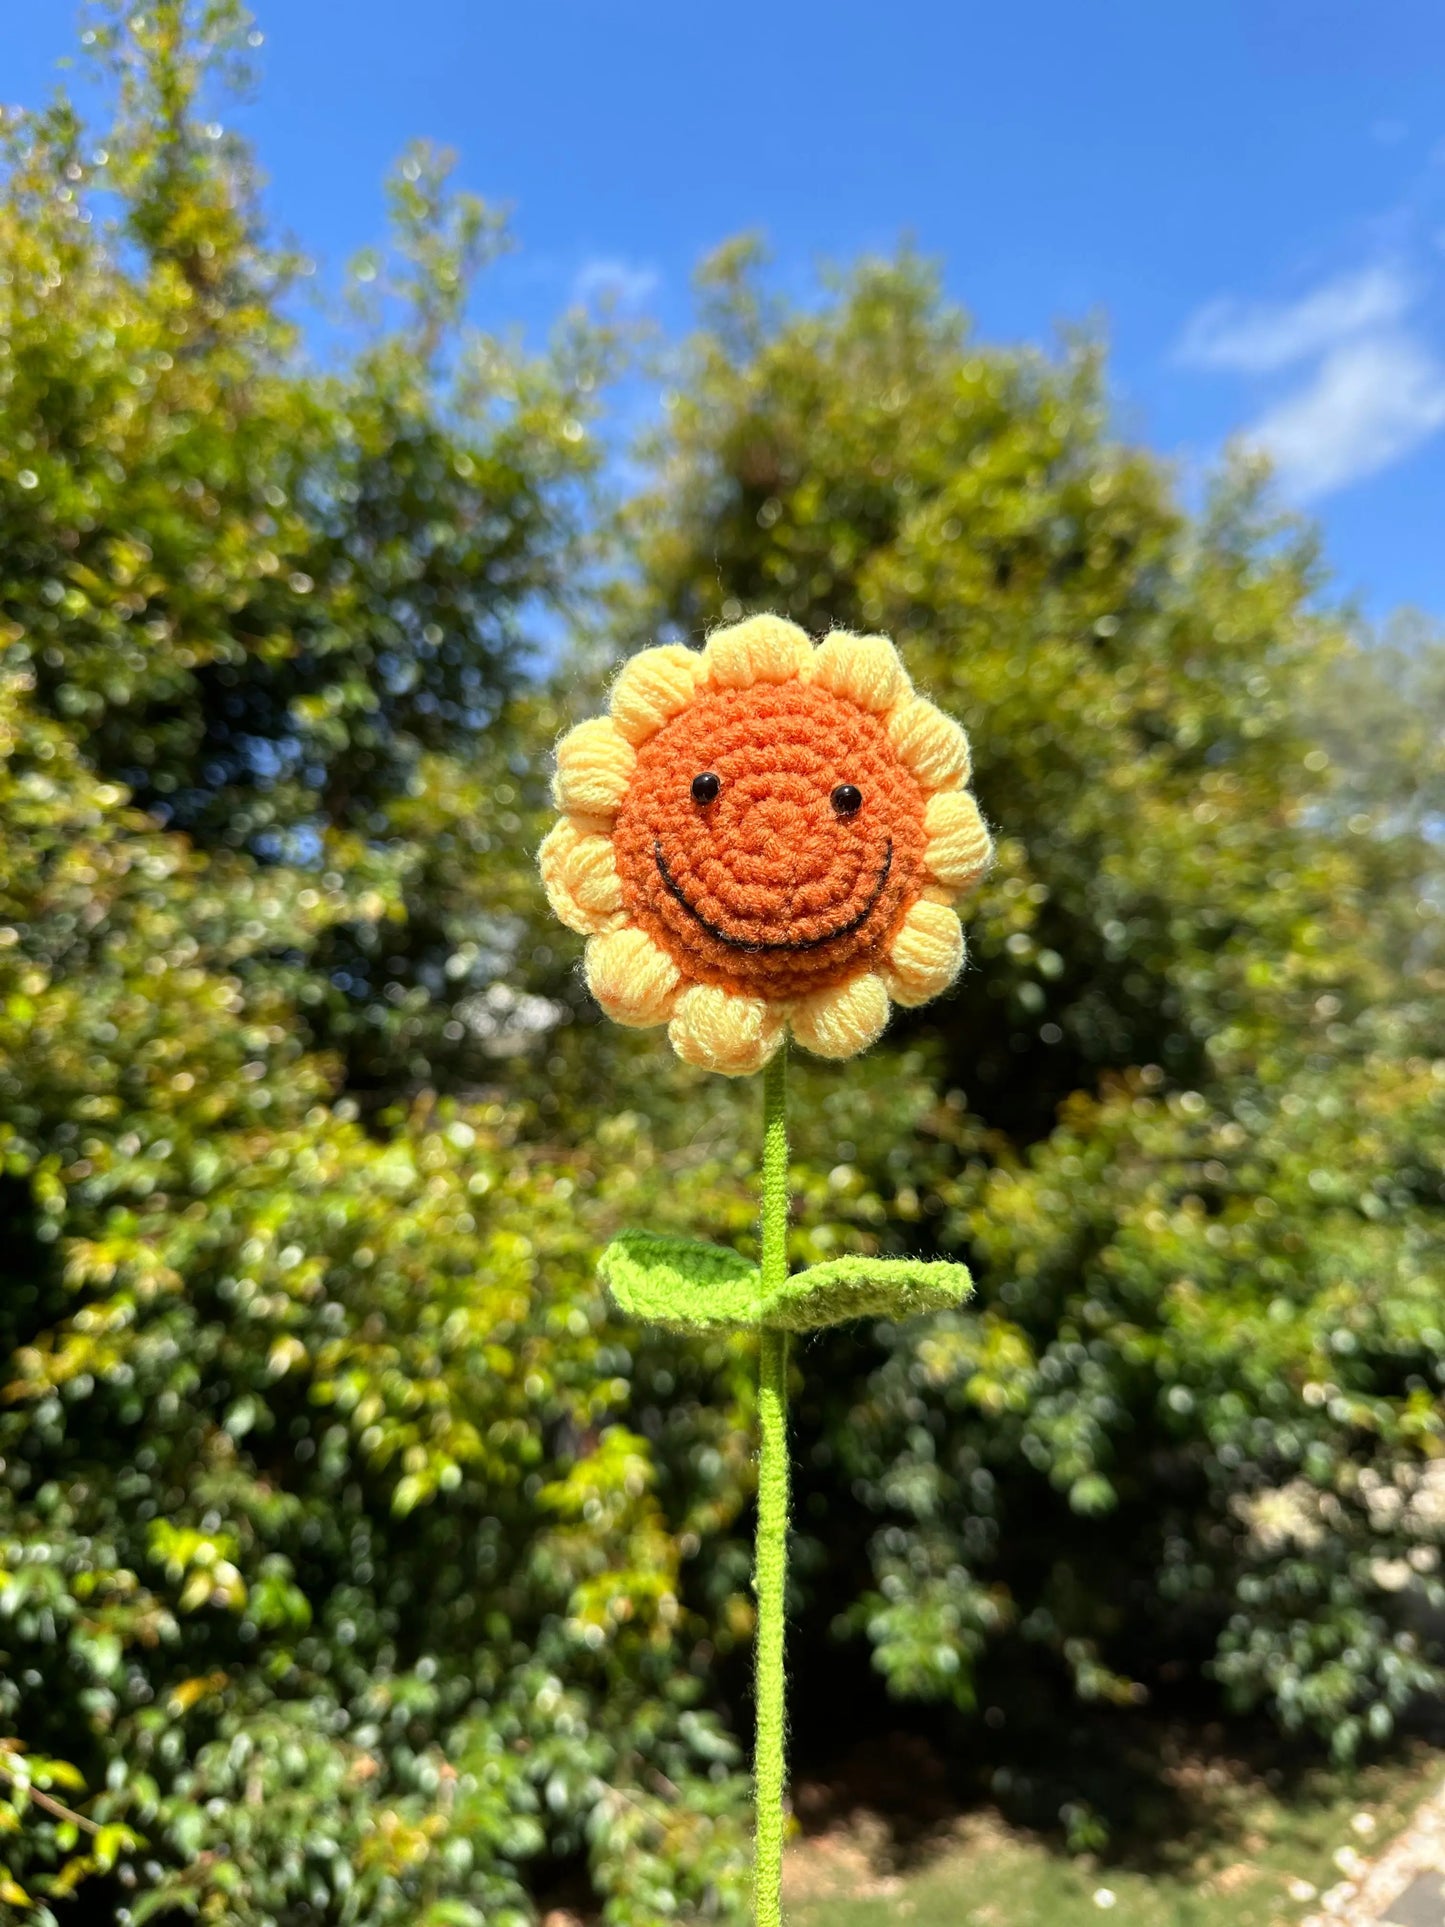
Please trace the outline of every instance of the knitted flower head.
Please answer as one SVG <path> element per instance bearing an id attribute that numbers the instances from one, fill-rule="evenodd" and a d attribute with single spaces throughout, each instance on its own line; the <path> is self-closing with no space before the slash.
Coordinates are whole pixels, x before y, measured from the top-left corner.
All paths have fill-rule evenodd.
<path id="1" fill-rule="evenodd" d="M 701 653 L 671 645 L 645 650 L 626 662 L 612 690 L 609 716 L 580 723 L 559 744 L 553 796 L 563 815 L 539 852 L 543 880 L 553 911 L 586 937 L 586 981 L 604 1012 L 626 1026 L 668 1025 L 672 1045 L 686 1061 L 733 1076 L 760 1070 L 790 1030 L 800 1045 L 821 1057 L 847 1058 L 875 1041 L 886 1025 L 890 1001 L 919 1006 L 948 987 L 963 964 L 964 939 L 952 902 L 978 880 L 990 860 L 991 842 L 967 785 L 971 764 L 964 730 L 914 691 L 890 641 L 835 631 L 817 647 L 791 622 L 763 614 L 714 633 Z"/>

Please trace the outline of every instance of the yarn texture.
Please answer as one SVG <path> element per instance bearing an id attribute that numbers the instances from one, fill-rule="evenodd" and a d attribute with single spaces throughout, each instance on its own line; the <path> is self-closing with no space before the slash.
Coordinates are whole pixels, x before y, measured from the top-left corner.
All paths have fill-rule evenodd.
<path id="1" fill-rule="evenodd" d="M 622 1231 L 596 1262 L 602 1281 L 629 1318 L 676 1329 L 757 1332 L 757 1648 L 755 1654 L 757 1857 L 753 1906 L 758 1927 L 782 1927 L 782 1844 L 786 1827 L 786 1593 L 788 1589 L 788 1374 L 791 1337 L 853 1318 L 893 1318 L 963 1303 L 973 1288 L 963 1265 L 855 1255 L 788 1271 L 787 1036 L 820 1058 L 851 1058 L 882 1036 L 892 1004 L 919 1005 L 949 988 L 963 966 L 963 934 L 953 902 L 985 873 L 993 844 L 969 791 L 969 741 L 957 723 L 916 693 L 889 638 L 836 631 L 815 647 L 795 622 L 760 614 L 712 633 L 701 651 L 672 644 L 640 651 L 618 670 L 607 715 L 578 724 L 559 744 L 552 796 L 561 816 L 537 852 L 542 885 L 558 918 L 585 938 L 588 988 L 610 1018 L 640 1028 L 663 1024 L 680 1059 L 732 1078 L 763 1072 L 763 1197 L 757 1265 L 726 1247 L 649 1231 Z"/>
<path id="2" fill-rule="evenodd" d="M 756 1812 L 755 1913 L 757 1927 L 780 1927 L 786 1772 L 786 1595 L 790 1472 L 787 1439 L 789 1336 L 787 1330 L 764 1326 L 759 1359 L 759 1479 L 754 1582 L 758 1612 L 755 1657 L 756 1736 L 754 1766 Z M 788 1146 L 786 1115 L 786 1056 L 779 1053 L 764 1075 L 760 1277 L 763 1294 L 775 1293 L 787 1282 Z"/>
<path id="3" fill-rule="evenodd" d="M 605 1012 L 627 1026 L 667 1025 L 671 1043 L 684 1060 L 726 1075 L 748 1075 L 769 1063 L 789 1032 L 803 1048 L 822 1057 L 845 1059 L 873 1043 L 886 1025 L 891 1001 L 916 1005 L 946 990 L 964 964 L 964 942 L 952 901 L 977 883 L 992 856 L 991 838 L 971 794 L 969 746 L 963 728 L 915 692 L 890 640 L 835 631 L 815 646 L 796 624 L 765 614 L 714 632 L 700 653 L 675 644 L 642 651 L 623 666 L 612 689 L 609 714 L 580 724 L 559 743 L 553 793 L 562 816 L 538 853 L 544 887 L 558 919 L 587 938 L 587 983 Z"/>
<path id="4" fill-rule="evenodd" d="M 754 1582 L 757 1602 L 755 1790 L 757 1807 L 755 1917 L 758 1927 L 780 1927 L 786 1784 L 785 1625 L 789 1489 L 787 1422 L 790 1335 L 865 1316 L 897 1317 L 964 1304 L 973 1289 L 966 1268 L 949 1262 L 846 1256 L 790 1274 L 787 1247 L 789 1204 L 785 1050 L 776 1047 L 763 1075 L 763 1140 L 759 1263 L 713 1243 L 637 1230 L 623 1232 L 602 1253 L 598 1270 L 616 1304 L 629 1316 L 644 1323 L 682 1329 L 748 1329 L 759 1332 L 759 1428 L 758 1507 Z M 687 993 L 738 1004 L 724 992 L 705 988 Z M 607 941 L 618 943 L 639 933 L 626 931 Z"/>
<path id="5" fill-rule="evenodd" d="M 578 724 L 559 744 L 552 798 L 562 815 L 537 852 L 542 885 L 558 918 L 585 938 L 587 988 L 617 1024 L 664 1025 L 679 1058 L 731 1078 L 763 1072 L 763 1194 L 757 1263 L 720 1245 L 646 1231 L 621 1231 L 597 1261 L 600 1279 L 629 1318 L 681 1330 L 757 1332 L 757 1628 L 753 1770 L 758 1823 L 753 1912 L 758 1927 L 782 1927 L 782 1846 L 786 1829 L 786 1595 L 788 1591 L 788 1377 L 792 1336 L 855 1318 L 892 1318 L 964 1304 L 973 1286 L 962 1264 L 854 1255 L 788 1271 L 788 1037 L 820 1058 L 851 1058 L 882 1036 L 892 1004 L 919 1005 L 949 988 L 963 966 L 963 932 L 953 902 L 985 874 L 993 843 L 969 791 L 969 741 L 957 723 L 916 693 L 889 638 L 835 632 L 814 647 L 795 622 L 763 614 L 714 631 L 701 651 L 672 644 L 640 651 L 618 670 L 607 715 Z"/>
<path id="6" fill-rule="evenodd" d="M 929 1311 L 955 1308 L 965 1303 L 973 1291 L 968 1271 L 961 1265 L 937 1261 L 848 1256 L 764 1281 L 762 1270 L 731 1249 L 704 1242 L 630 1230 L 613 1239 L 599 1261 L 599 1273 L 618 1307 L 636 1321 L 679 1330 L 774 1330 L 800 1334 L 857 1318 L 880 1317 L 899 1319 Z"/>
<path id="7" fill-rule="evenodd" d="M 791 1337 L 856 1317 L 895 1317 L 964 1303 L 972 1283 L 960 1264 L 851 1255 L 789 1272 L 786 1040 L 824 1059 L 849 1059 L 883 1034 L 893 1003 L 916 1006 L 948 989 L 965 962 L 964 936 L 952 901 L 978 882 L 992 855 L 991 839 L 971 794 L 969 742 L 961 727 L 915 692 L 890 640 L 835 631 L 815 646 L 795 623 L 762 614 L 714 632 L 700 653 L 672 644 L 639 652 L 617 674 L 607 715 L 580 723 L 558 745 L 553 795 L 561 816 L 538 852 L 543 886 L 559 920 L 586 938 L 586 983 L 604 1012 L 625 1026 L 666 1026 L 674 1050 L 687 1062 L 731 1077 L 762 1072 L 764 1114 L 759 1263 L 721 1246 L 638 1230 L 621 1232 L 600 1256 L 599 1273 L 616 1303 L 632 1319 L 673 1328 L 754 1330 L 759 1340 L 759 1449 L 756 1555 L 756 1927 L 780 1927 L 786 1774 L 785 1667 L 789 1484 L 787 1416 Z"/>

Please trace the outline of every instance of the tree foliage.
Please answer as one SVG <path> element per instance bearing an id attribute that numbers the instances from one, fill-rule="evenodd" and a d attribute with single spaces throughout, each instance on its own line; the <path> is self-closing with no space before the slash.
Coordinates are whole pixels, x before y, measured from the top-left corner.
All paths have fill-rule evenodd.
<path id="1" fill-rule="evenodd" d="M 467 291 L 506 235 L 423 148 L 397 170 L 388 245 L 360 261 L 319 363 L 294 319 L 308 264 L 268 240 L 247 152 L 221 122 L 249 24 L 231 0 L 96 12 L 114 124 L 88 128 L 67 103 L 6 120 L 0 215 L 0 1201 L 8 1246 L 0 1345 L 0 1903 L 42 1919 L 519 1924 L 580 1878 L 616 1927 L 736 1917 L 744 1906 L 752 1344 L 629 1328 L 601 1300 L 595 1254 L 629 1221 L 752 1247 L 753 1097 L 590 1015 L 531 871 L 548 749 L 562 712 L 593 700 L 598 615 L 556 687 L 540 675 L 541 616 L 571 618 L 602 557 L 595 415 L 617 344 L 577 321 L 529 353 L 470 328 Z M 1064 1708 L 1212 1694 L 1354 1750 L 1442 1679 L 1417 1606 L 1439 1603 L 1442 1133 L 1439 646 L 1409 628 L 1364 648 L 1327 612 L 1311 546 L 1243 472 L 1191 516 L 1156 461 L 1111 439 L 1099 355 L 985 349 L 913 258 L 859 266 L 803 311 L 776 305 L 747 243 L 716 258 L 611 569 L 606 636 L 619 649 L 761 608 L 895 634 L 918 681 L 970 724 L 1001 863 L 977 904 L 966 983 L 848 1070 L 799 1066 L 794 1259 L 814 1265 L 858 1253 L 965 1260 L 981 1286 L 974 1309 L 818 1338 L 800 1348 L 795 1652 L 801 1744 L 840 1676 L 994 1736 Z"/>
<path id="2" fill-rule="evenodd" d="M 296 266 L 266 249 L 243 151 L 210 122 L 217 59 L 245 27 L 236 8 L 173 4 L 101 20 L 100 47 L 120 68 L 117 127 L 97 137 L 64 104 L 9 124 L 0 212 L 0 617 L 3 621 L 0 1132 L 10 1262 L 0 1312 L 0 1626 L 6 1902 L 47 1916 L 78 1885 L 95 1919 L 525 1921 L 528 1868 L 581 1857 L 620 1922 L 658 1919 L 657 1893 L 726 1897 L 741 1879 L 731 1748 L 679 1646 L 679 1531 L 661 1516 L 649 1450 L 626 1426 L 626 1356 L 607 1327 L 572 1195 L 597 1179 L 584 1160 L 525 1147 L 498 1093 L 506 1048 L 552 1006 L 504 985 L 533 889 L 518 813 L 541 762 L 526 676 L 535 612 L 574 568 L 593 446 L 585 427 L 608 344 L 579 328 L 530 359 L 465 328 L 467 278 L 496 238 L 489 212 L 451 192 L 436 157 L 408 155 L 393 190 L 394 248 L 360 270 L 372 300 L 349 356 L 316 370 L 285 313 Z M 439 1096 L 428 1049 L 469 1101 Z M 53 1800 L 100 1827 L 82 1838 Z"/>
<path id="3" fill-rule="evenodd" d="M 895 1332 L 819 1367 L 815 1423 L 832 1449 L 815 1500 L 831 1523 L 809 1610 L 866 1638 L 895 1692 L 969 1707 L 1053 1670 L 1084 1697 L 1140 1702 L 1192 1668 L 1347 1754 L 1441 1676 L 1399 1600 L 1402 1571 L 1434 1603 L 1440 1522 L 1430 1501 L 1445 1358 L 1431 1281 L 1443 1255 L 1441 991 L 1432 808 L 1441 765 L 1436 647 L 1362 650 L 1320 606 L 1316 560 L 1306 535 L 1267 510 L 1257 476 L 1226 473 L 1200 517 L 1182 514 L 1157 463 L 1110 440 L 1097 356 L 1085 345 L 1057 359 L 980 349 L 916 260 L 862 265 L 818 312 L 770 314 L 744 250 L 711 265 L 707 317 L 654 450 L 658 480 L 634 505 L 637 629 L 695 630 L 759 604 L 779 605 L 814 631 L 836 624 L 894 634 L 923 686 L 970 721 L 980 797 L 1000 830 L 1000 860 L 971 925 L 975 975 L 949 1003 L 918 1013 L 898 1039 L 924 1063 L 919 1142 L 873 1129 L 861 1094 L 849 1178 L 876 1198 L 881 1239 L 971 1259 L 983 1309 Z M 837 1537 L 862 1491 L 868 1590 L 849 1599 Z"/>

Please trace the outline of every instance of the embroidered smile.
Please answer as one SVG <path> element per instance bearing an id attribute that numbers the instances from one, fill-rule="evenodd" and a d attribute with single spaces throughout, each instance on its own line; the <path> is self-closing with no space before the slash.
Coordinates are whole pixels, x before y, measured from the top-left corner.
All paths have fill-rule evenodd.
<path id="1" fill-rule="evenodd" d="M 788 941 L 770 941 L 734 935 L 711 921 L 695 908 L 670 872 L 659 839 L 654 838 L 654 854 L 657 869 L 667 891 L 705 932 L 724 945 L 752 952 L 807 951 L 855 933 L 865 925 L 876 907 L 888 882 L 893 860 L 893 839 L 887 840 L 881 865 L 872 890 L 862 910 L 855 916 L 818 936 Z"/>

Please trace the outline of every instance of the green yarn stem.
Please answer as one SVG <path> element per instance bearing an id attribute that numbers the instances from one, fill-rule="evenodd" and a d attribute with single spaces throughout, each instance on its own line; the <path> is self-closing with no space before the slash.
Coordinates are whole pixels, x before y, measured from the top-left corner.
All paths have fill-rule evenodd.
<path id="1" fill-rule="evenodd" d="M 789 1494 L 787 1399 L 789 1332 L 766 1328 L 761 1332 L 759 1394 L 760 1453 L 755 1568 L 757 1616 L 755 1701 L 756 1733 L 754 1764 L 756 1815 L 755 1911 L 757 1927 L 780 1927 L 785 1785 L 785 1605 Z M 763 1073 L 764 1112 L 761 1231 L 761 1280 L 765 1293 L 787 1281 L 788 1157 L 785 1050 L 780 1048 Z"/>

